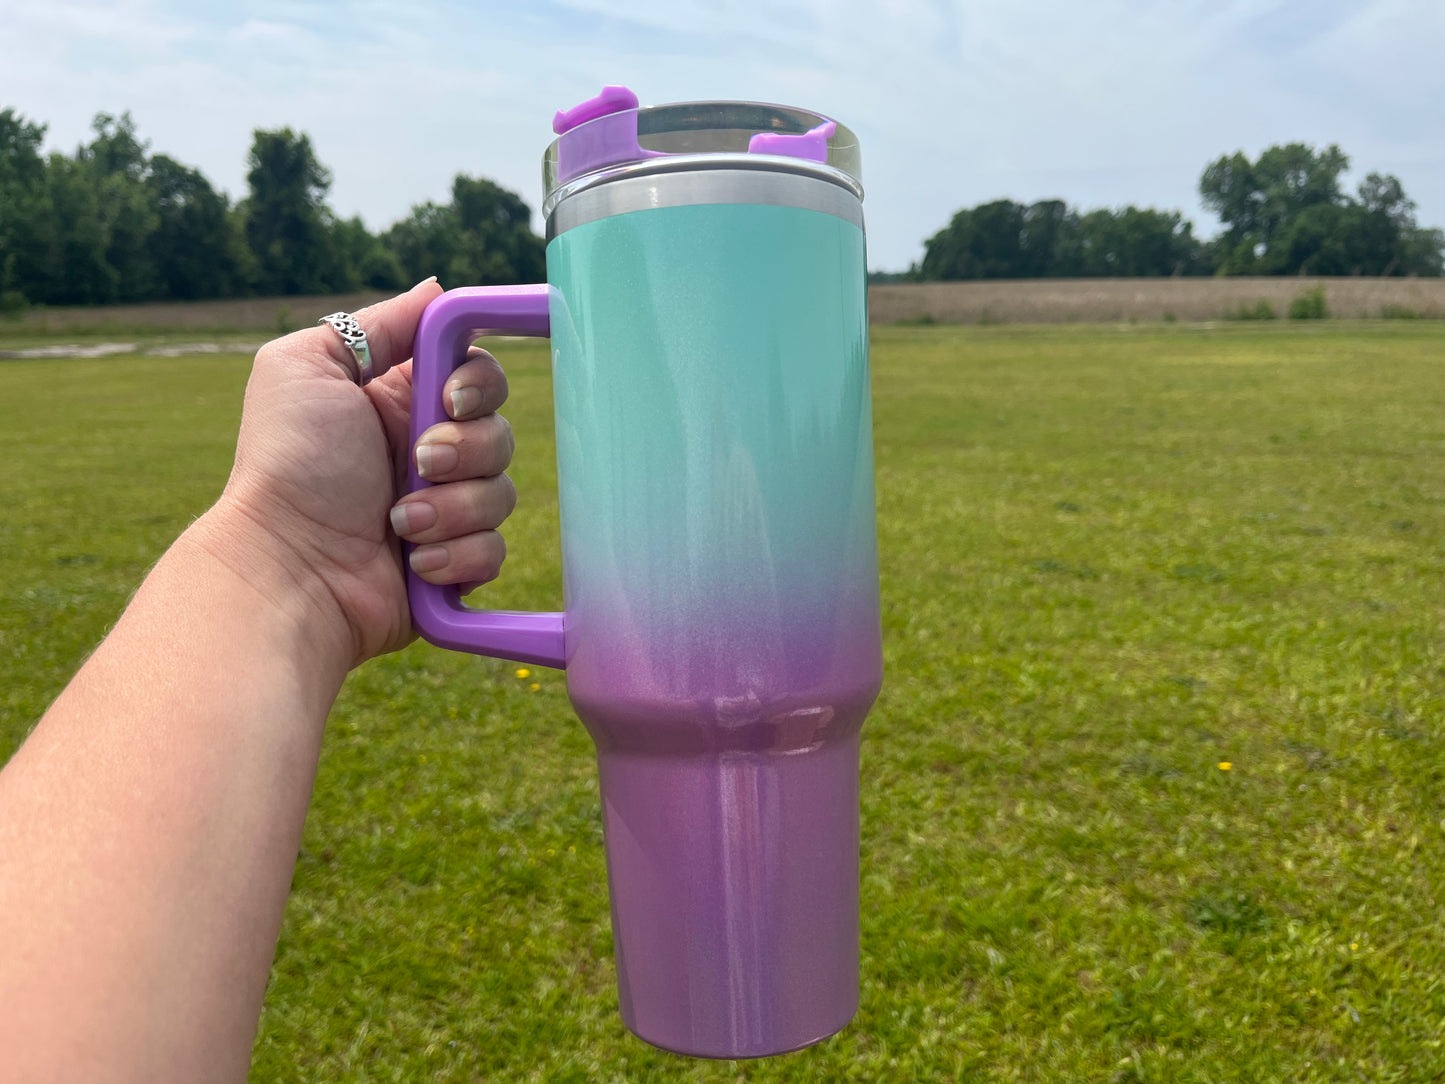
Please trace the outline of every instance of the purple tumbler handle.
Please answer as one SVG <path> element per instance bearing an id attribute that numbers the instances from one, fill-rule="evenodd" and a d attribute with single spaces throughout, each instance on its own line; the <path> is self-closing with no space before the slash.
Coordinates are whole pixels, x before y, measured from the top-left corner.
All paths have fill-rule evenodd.
<path id="1" fill-rule="evenodd" d="M 478 334 L 491 333 L 546 337 L 549 333 L 549 286 L 541 285 L 460 288 L 446 292 L 429 305 L 419 322 L 414 349 L 410 440 L 412 447 L 428 427 L 446 420 L 441 392 L 447 379 L 465 358 L 469 344 Z M 413 624 L 422 637 L 439 647 L 561 669 L 565 667 L 563 613 L 475 610 L 462 603 L 458 586 L 441 587 L 428 583 L 407 568 L 407 584 Z M 418 474 L 413 456 L 409 469 L 408 492 L 415 492 L 431 485 Z"/>

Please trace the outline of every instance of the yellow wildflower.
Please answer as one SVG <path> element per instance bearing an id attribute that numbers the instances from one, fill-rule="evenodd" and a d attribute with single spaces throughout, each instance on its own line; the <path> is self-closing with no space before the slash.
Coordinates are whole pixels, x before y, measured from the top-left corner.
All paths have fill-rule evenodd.
<path id="1" fill-rule="evenodd" d="M 541 687 L 539 683 L 533 683 L 528 687 L 532 691 L 539 691 Z"/>
<path id="2" fill-rule="evenodd" d="M 531 675 L 531 671 L 526 668 L 520 668 L 515 671 L 515 676 L 519 679 L 525 679 Z"/>
<path id="3" fill-rule="evenodd" d="M 1229 771 L 1233 768 L 1232 762 L 1226 761 L 1222 761 L 1217 764 L 1219 770 L 1224 771 Z"/>

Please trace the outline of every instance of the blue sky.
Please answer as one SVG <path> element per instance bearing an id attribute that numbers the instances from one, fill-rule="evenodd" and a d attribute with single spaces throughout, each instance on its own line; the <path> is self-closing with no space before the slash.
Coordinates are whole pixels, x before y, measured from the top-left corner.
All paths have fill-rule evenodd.
<path id="1" fill-rule="evenodd" d="M 1131 203 L 1183 210 L 1207 237 L 1217 228 L 1197 202 L 1196 181 L 1208 160 L 1239 148 L 1252 155 L 1276 141 L 1338 142 L 1353 158 L 1352 185 L 1370 169 L 1396 173 L 1418 205 L 1422 224 L 1445 226 L 1445 7 L 1441 0 L 809 0 L 793 3 L 756 0 L 548 0 L 544 2 L 182 3 L 175 0 L 0 0 L 0 103 L 48 125 L 50 147 L 73 151 L 97 111 L 130 111 L 153 149 L 198 167 L 233 196 L 244 195 L 244 160 L 253 128 L 287 125 L 309 133 L 335 178 L 330 200 L 337 211 L 382 228 L 425 199 L 444 200 L 457 171 L 493 177 L 536 207 L 551 115 L 613 83 L 629 84 L 645 103 L 716 98 L 779 101 L 835 115 L 862 139 L 871 266 L 901 270 L 958 208 L 993 198 L 1061 198 L 1085 207 Z"/>

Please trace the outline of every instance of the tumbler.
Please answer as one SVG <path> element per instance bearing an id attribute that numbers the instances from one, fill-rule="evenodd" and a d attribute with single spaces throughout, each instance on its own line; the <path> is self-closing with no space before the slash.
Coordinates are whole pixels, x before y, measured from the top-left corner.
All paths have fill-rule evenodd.
<path id="1" fill-rule="evenodd" d="M 621 1015 L 649 1043 L 685 1054 L 728 1059 L 776 1054 L 813 1044 L 845 1026 L 858 1007 L 859 734 L 882 681 L 863 227 L 857 139 L 841 124 L 802 109 L 740 102 L 681 103 L 642 109 L 626 88 L 608 87 L 598 97 L 557 115 L 544 163 L 547 284 L 451 290 L 424 313 L 415 342 L 412 439 L 443 418 L 441 386 L 481 333 L 551 336 L 564 594 L 561 613 L 486 612 L 465 606 L 456 589 L 408 581 L 415 628 L 441 647 L 565 669 L 570 700 L 596 744 Z"/>

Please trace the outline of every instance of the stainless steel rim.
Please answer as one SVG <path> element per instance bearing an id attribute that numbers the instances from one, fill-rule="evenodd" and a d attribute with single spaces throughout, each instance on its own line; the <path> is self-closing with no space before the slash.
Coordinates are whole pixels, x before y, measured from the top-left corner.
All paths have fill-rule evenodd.
<path id="1" fill-rule="evenodd" d="M 549 204 L 546 222 L 547 242 L 570 229 L 598 219 L 639 210 L 700 204 L 742 203 L 797 207 L 832 214 L 863 228 L 862 188 L 854 178 L 825 165 L 773 155 L 682 155 L 630 164 L 582 177 L 556 190 Z"/>

